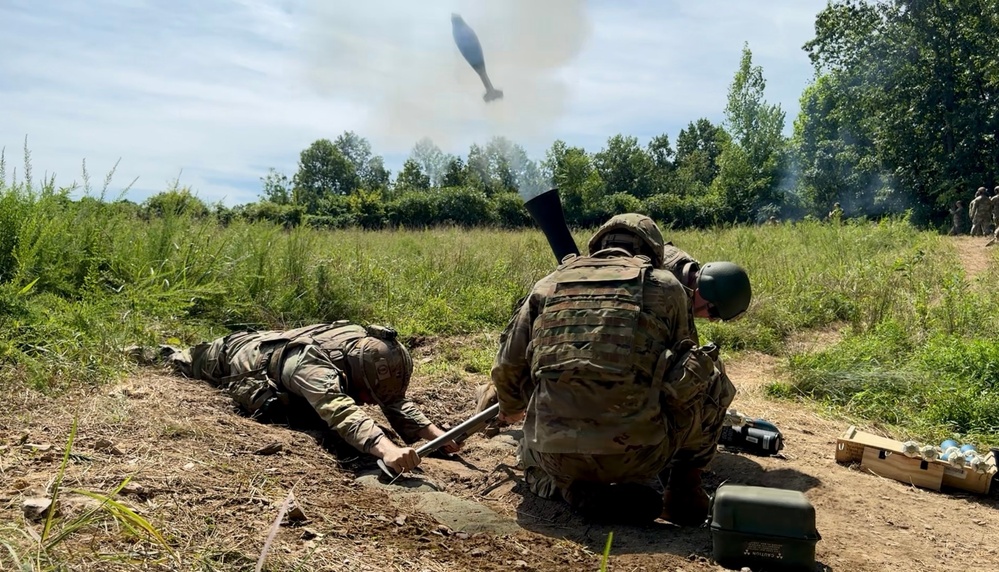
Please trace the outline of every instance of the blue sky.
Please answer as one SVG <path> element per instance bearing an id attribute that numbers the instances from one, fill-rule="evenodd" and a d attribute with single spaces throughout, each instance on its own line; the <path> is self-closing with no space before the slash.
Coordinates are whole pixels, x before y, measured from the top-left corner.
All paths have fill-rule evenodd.
<path id="1" fill-rule="evenodd" d="M 470 145 L 500 134 L 519 142 L 537 160 L 557 137 L 595 152 L 615 133 L 635 134 L 642 143 L 663 132 L 674 141 L 679 130 L 700 116 L 721 122 L 728 89 L 746 41 L 767 80 L 766 98 L 786 110 L 789 135 L 801 92 L 813 75 L 802 45 L 813 36 L 815 17 L 827 0 L 717 0 L 640 2 L 636 0 L 426 0 L 212 0 L 90 0 L 86 2 L 3 1 L 0 6 L 0 144 L 6 151 L 8 180 L 14 166 L 20 172 L 26 135 L 35 177 L 54 172 L 60 186 L 79 181 L 84 158 L 92 180 L 99 182 L 120 158 L 109 192 L 112 196 L 137 178 L 126 197 L 139 202 L 177 179 L 207 201 L 231 205 L 258 200 L 260 178 L 270 166 L 290 175 L 295 171 L 298 153 L 314 140 L 352 130 L 368 138 L 395 173 L 417 140 L 428 135 L 446 152 L 464 155 Z M 451 39 L 450 12 L 460 12 L 482 40 L 489 76 L 506 97 L 485 105 L 480 81 L 461 59 Z"/>

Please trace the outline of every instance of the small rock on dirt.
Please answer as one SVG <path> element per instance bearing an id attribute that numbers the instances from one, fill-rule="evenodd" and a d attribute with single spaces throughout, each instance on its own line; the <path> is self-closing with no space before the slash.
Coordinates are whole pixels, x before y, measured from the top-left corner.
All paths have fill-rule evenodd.
<path id="1" fill-rule="evenodd" d="M 481 548 L 474 548 L 470 553 L 471 556 L 476 557 L 480 557 L 485 555 L 487 551 Z"/>
<path id="2" fill-rule="evenodd" d="M 196 465 L 192 462 L 189 462 L 182 467 L 182 469 L 186 471 L 190 471 L 194 469 Z"/>
<path id="3" fill-rule="evenodd" d="M 405 523 L 407 518 L 406 515 L 400 515 L 394 519 L 394 523 L 399 526 L 403 526 Z"/>
<path id="4" fill-rule="evenodd" d="M 134 483 L 129 483 L 123 487 L 120 491 L 122 494 L 135 496 L 141 500 L 145 500 L 153 497 L 155 493 L 149 489 L 140 484 Z"/>
<path id="5" fill-rule="evenodd" d="M 311 528 L 306 527 L 302 529 L 301 539 L 308 541 L 323 537 L 323 535 Z"/>
<path id="6" fill-rule="evenodd" d="M 287 521 L 290 523 L 299 523 L 307 521 L 308 519 L 301 506 L 295 497 L 291 495 L 291 501 L 286 514 Z"/>
<path id="7" fill-rule="evenodd" d="M 267 445 L 254 451 L 254 455 L 272 455 L 277 453 L 283 450 L 283 444 L 275 442 Z"/>
<path id="8" fill-rule="evenodd" d="M 120 456 L 123 454 L 111 440 L 105 438 L 101 438 L 95 443 L 94 448 L 97 451 L 106 453 L 113 456 Z"/>
<path id="9" fill-rule="evenodd" d="M 23 509 L 25 518 L 35 521 L 41 520 L 47 516 L 49 510 L 53 510 L 58 511 L 58 506 L 53 507 L 53 503 L 50 499 L 41 497 L 29 497 L 24 500 Z"/>

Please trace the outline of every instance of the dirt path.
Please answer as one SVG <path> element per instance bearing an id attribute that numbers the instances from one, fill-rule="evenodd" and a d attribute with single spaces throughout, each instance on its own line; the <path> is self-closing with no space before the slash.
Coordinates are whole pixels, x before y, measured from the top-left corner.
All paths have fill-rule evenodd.
<path id="1" fill-rule="evenodd" d="M 68 464 L 66 485 L 105 492 L 130 475 L 134 477 L 122 498 L 162 531 L 180 557 L 146 569 L 252 570 L 270 526 L 290 489 L 308 520 L 281 527 L 268 556 L 268 570 L 290 570 L 303 561 L 305 570 L 462 570 L 596 571 L 609 528 L 585 525 L 557 504 L 525 494 L 514 466 L 516 430 L 491 438 L 472 436 L 459 460 L 427 459 L 420 474 L 389 489 L 375 485 L 373 464 L 346 451 L 336 460 L 312 434 L 258 423 L 231 412 L 227 400 L 205 385 L 149 372 L 116 386 L 78 392 L 63 399 L 16 406 L 0 420 L 0 521 L 20 523 L 22 499 L 50 490 L 73 415 L 81 418 L 75 452 L 85 455 Z M 927 571 L 999 570 L 997 499 L 923 491 L 834 463 L 834 441 L 849 423 L 819 415 L 808 407 L 765 399 L 762 388 L 778 375 L 776 357 L 749 353 L 727 365 L 740 390 L 735 407 L 778 423 L 786 437 L 786 460 L 719 453 L 706 480 L 710 489 L 725 481 L 803 490 L 816 507 L 821 540 L 816 551 L 823 570 L 850 571 L 916 570 Z M 707 529 L 679 529 L 664 523 L 648 528 L 615 527 L 611 571 L 721 570 L 710 562 L 711 540 Z M 71 556 L 73 570 L 132 569 L 114 557 L 97 560 L 96 551 L 148 560 L 163 550 L 148 542 L 136 542 L 111 524 L 107 534 L 93 531 L 73 536 L 56 553 Z M 480 373 L 449 382 L 415 379 L 412 394 L 438 419 L 456 423 L 473 409 L 473 385 L 486 379 Z M 79 514 L 85 504 L 71 494 L 62 501 L 65 515 Z M 804 345 L 827 343 L 835 332 L 821 332 L 799 342 Z M 269 443 L 280 443 L 283 450 L 271 456 L 253 453 Z M 423 364 L 435 359 L 433 354 L 419 356 Z"/>
<path id="2" fill-rule="evenodd" d="M 983 246 L 988 242 L 988 237 L 955 236 L 948 238 L 958 255 L 961 263 L 969 279 L 973 280 L 989 268 L 993 261 L 993 252 L 998 246 L 987 247 Z"/>

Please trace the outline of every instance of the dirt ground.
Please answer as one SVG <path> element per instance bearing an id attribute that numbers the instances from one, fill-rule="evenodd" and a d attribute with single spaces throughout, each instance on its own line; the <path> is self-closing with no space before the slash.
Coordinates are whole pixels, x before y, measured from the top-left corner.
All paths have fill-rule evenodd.
<path id="1" fill-rule="evenodd" d="M 285 516 L 268 550 L 264 570 L 430 571 L 507 570 L 555 571 L 596 570 L 610 527 L 586 525 L 558 503 L 538 499 L 526 492 L 515 466 L 516 428 L 491 438 L 474 435 L 455 459 L 428 458 L 413 476 L 385 486 L 371 460 L 338 447 L 321 432 L 261 424 L 235 413 L 227 399 L 203 383 L 178 378 L 147 367 L 122 383 L 77 391 L 55 401 L 27 393 L 4 398 L 10 408 L 0 416 L 0 522 L 41 533 L 42 524 L 27 520 L 21 511 L 24 499 L 51 493 L 74 416 L 79 420 L 72 458 L 67 467 L 60 509 L 65 520 L 88 509 L 86 498 L 67 489 L 108 492 L 131 476 L 119 499 L 160 530 L 172 552 L 110 521 L 71 534 L 54 552 L 74 570 L 253 570 L 289 491 L 300 509 Z M 739 391 L 734 406 L 745 413 L 775 421 L 786 437 L 785 458 L 764 458 L 721 451 L 712 464 L 705 483 L 711 491 L 724 481 L 802 490 L 816 507 L 820 540 L 817 547 L 818 570 L 851 571 L 999 569 L 999 497 L 925 491 L 835 463 L 833 444 L 850 423 L 810 406 L 764 398 L 762 387 L 781 376 L 779 358 L 749 352 L 726 363 Z M 708 528 L 682 529 L 662 522 L 650 527 L 615 527 L 609 569 L 622 572 L 723 570 L 711 561 L 711 537 Z M 439 424 L 456 424 L 474 411 L 474 385 L 487 381 L 486 373 L 466 373 L 441 381 L 421 373 L 455 346 L 472 339 L 423 339 L 412 351 L 417 370 L 410 394 Z M 796 338 L 796 349 L 819 348 L 837 339 L 834 328 Z M 0 539 L 15 539 L 8 530 Z"/>

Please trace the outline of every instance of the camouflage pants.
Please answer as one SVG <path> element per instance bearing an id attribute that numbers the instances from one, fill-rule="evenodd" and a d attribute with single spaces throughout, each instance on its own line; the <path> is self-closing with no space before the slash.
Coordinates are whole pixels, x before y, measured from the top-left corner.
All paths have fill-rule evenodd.
<path id="1" fill-rule="evenodd" d="M 532 450 L 522 440 L 518 452 L 519 462 L 525 473 L 525 478 L 531 492 L 543 498 L 552 498 L 557 491 L 563 493 L 574 481 L 588 481 L 608 484 L 631 482 L 642 484 L 654 480 L 665 471 L 675 467 L 692 468 L 705 468 L 714 457 L 723 427 L 726 413 L 736 394 L 736 388 L 726 374 L 721 360 L 714 360 L 715 374 L 703 380 L 704 384 L 682 410 L 664 407 L 664 419 L 667 429 L 667 438 L 657 446 L 645 447 L 626 453 L 611 455 L 595 455 L 543 453 Z M 495 389 L 491 384 L 479 387 L 477 408 L 480 412 L 497 401 Z"/>
<path id="2" fill-rule="evenodd" d="M 972 236 L 987 236 L 991 222 L 991 215 L 987 216 L 980 216 L 973 219 L 970 234 Z"/>
<path id="3" fill-rule="evenodd" d="M 656 446 L 644 447 L 622 454 L 598 455 L 545 453 L 531 450 L 522 439 L 518 451 L 519 463 L 525 472 L 525 479 L 531 492 L 542 498 L 554 498 L 557 492 L 568 501 L 568 490 L 575 481 L 583 481 L 605 484 L 634 483 L 653 486 L 671 457 L 673 443 L 668 437 Z"/>

